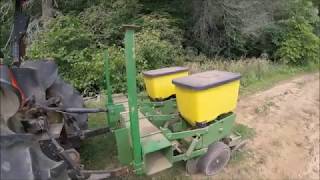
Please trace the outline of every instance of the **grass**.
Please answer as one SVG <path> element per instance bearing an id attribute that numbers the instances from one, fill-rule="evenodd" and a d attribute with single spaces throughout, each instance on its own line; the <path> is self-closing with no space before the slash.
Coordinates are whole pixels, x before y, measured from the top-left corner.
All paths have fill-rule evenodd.
<path id="1" fill-rule="evenodd" d="M 314 64 L 307 66 L 293 66 L 282 64 L 275 63 L 269 60 L 256 58 L 235 60 L 226 60 L 214 59 L 210 60 L 200 56 L 195 59 L 195 62 L 189 62 L 184 64 L 189 67 L 191 73 L 194 73 L 211 70 L 223 70 L 233 72 L 237 72 L 241 74 L 241 81 L 240 94 L 243 96 L 254 93 L 254 92 L 265 89 L 272 86 L 276 83 L 294 76 L 301 74 L 319 71 L 319 64 Z"/>
<path id="2" fill-rule="evenodd" d="M 247 126 L 243 124 L 237 123 L 236 123 L 233 128 L 233 132 L 237 133 L 242 136 L 242 140 L 252 139 L 255 135 L 256 133 L 254 129 Z M 240 149 L 241 150 L 234 151 L 231 156 L 230 163 L 230 164 L 235 165 L 245 160 L 249 156 L 249 152 L 245 151 L 243 151 Z"/>
<path id="3" fill-rule="evenodd" d="M 117 154 L 115 146 L 115 139 L 112 133 L 111 134 L 103 135 L 88 139 L 87 139 L 82 142 L 80 151 L 82 164 L 84 164 L 86 169 L 94 170 L 110 168 L 116 167 L 116 163 L 117 161 L 116 156 Z M 102 127 L 107 126 L 105 113 L 98 113 L 96 114 L 89 114 L 89 127 L 90 129 Z M 97 100 L 93 100 L 87 101 L 86 106 L 91 108 L 96 107 L 103 107 L 104 99 L 99 97 Z"/>
<path id="4" fill-rule="evenodd" d="M 244 96 L 269 87 L 282 80 L 287 79 L 296 75 L 311 72 L 318 71 L 317 66 L 309 67 L 296 67 L 278 64 L 262 59 L 245 59 L 247 60 L 231 61 L 206 61 L 203 64 L 201 61 L 185 63 L 190 69 L 192 73 L 203 71 L 216 69 L 236 72 L 240 72 L 242 75 L 240 91 L 240 95 Z M 82 163 L 85 165 L 86 169 L 104 169 L 118 167 L 118 164 L 115 139 L 112 134 L 101 136 L 86 140 L 82 144 L 80 153 L 82 158 Z M 175 163 L 174 167 L 167 170 L 152 177 L 140 176 L 138 177 L 133 175 L 128 179 L 186 179 L 190 178 L 185 174 L 184 162 Z M 98 114 L 89 114 L 89 127 L 92 128 L 102 127 L 107 125 L 104 113 Z M 234 131 L 238 132 L 244 139 L 250 139 L 254 137 L 255 133 L 254 129 L 248 127 L 242 124 L 235 124 Z M 231 164 L 235 164 L 244 160 L 247 156 L 247 152 L 236 152 L 231 159 Z M 91 100 L 86 103 L 87 107 L 103 107 L 105 100 L 102 96 L 96 100 Z M 264 111 L 270 106 L 270 104 L 266 104 L 266 106 L 261 109 L 257 109 L 257 113 Z"/>
<path id="5" fill-rule="evenodd" d="M 249 153 L 246 151 L 235 151 L 231 156 L 230 160 L 230 164 L 232 165 L 236 165 L 241 162 L 245 160 L 247 157 L 248 159 Z"/>
<path id="6" fill-rule="evenodd" d="M 236 123 L 233 128 L 233 132 L 235 132 L 239 134 L 240 134 L 243 139 L 249 139 L 253 138 L 255 134 L 255 130 L 254 129 L 247 126 L 243 124 Z"/>

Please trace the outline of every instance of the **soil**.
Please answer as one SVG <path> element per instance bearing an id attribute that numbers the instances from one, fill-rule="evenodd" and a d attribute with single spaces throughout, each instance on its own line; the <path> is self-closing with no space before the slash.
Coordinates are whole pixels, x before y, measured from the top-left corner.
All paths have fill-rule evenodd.
<path id="1" fill-rule="evenodd" d="M 243 151 L 242 155 L 246 158 L 230 164 L 218 175 L 211 179 L 319 179 L 319 119 L 320 98 L 319 97 L 319 73 L 302 76 L 279 84 L 268 90 L 241 98 L 238 105 L 237 111 L 237 122 L 247 125 L 255 130 L 255 136 L 249 140 Z"/>

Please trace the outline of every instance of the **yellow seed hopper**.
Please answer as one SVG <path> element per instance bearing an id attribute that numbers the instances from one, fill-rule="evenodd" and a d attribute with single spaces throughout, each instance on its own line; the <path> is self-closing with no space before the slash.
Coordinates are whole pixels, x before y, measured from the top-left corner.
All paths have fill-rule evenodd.
<path id="1" fill-rule="evenodd" d="M 188 68 L 182 67 L 167 67 L 169 68 L 165 68 L 147 71 L 143 72 L 144 81 L 146 86 L 147 94 L 148 92 L 149 97 L 155 100 L 161 100 L 169 97 L 173 95 L 175 95 L 175 88 L 173 84 L 172 85 L 172 80 L 176 78 L 183 77 L 188 75 Z"/>
<path id="2" fill-rule="evenodd" d="M 237 101 L 239 88 L 240 84 L 240 74 L 236 73 L 227 72 L 221 71 L 209 71 L 201 73 L 195 74 L 190 76 L 174 79 L 173 82 L 176 87 L 176 92 L 177 102 L 178 108 L 182 116 L 192 125 L 204 125 L 209 122 L 213 120 L 220 115 L 226 113 L 233 111 L 235 109 Z"/>

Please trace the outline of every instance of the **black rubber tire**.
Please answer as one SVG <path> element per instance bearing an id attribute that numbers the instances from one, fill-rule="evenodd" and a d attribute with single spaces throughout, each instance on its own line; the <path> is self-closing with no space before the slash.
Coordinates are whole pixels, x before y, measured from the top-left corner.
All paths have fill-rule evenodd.
<path id="1" fill-rule="evenodd" d="M 204 174 L 208 176 L 212 176 L 215 175 L 223 169 L 227 164 L 230 159 L 231 154 L 231 150 L 230 149 L 227 145 L 222 142 L 217 142 L 210 145 L 209 145 L 207 153 L 199 159 L 198 164 L 198 169 Z"/>
<path id="2" fill-rule="evenodd" d="M 84 101 L 80 93 L 69 84 L 64 81 L 58 76 L 58 77 L 55 81 L 46 91 L 47 98 L 48 97 L 60 97 L 64 108 L 70 107 L 83 108 L 84 106 Z M 73 117 L 76 121 L 77 124 L 81 130 L 85 130 L 88 129 L 88 115 L 86 114 L 82 114 L 70 113 L 69 115 Z M 68 133 L 70 134 L 69 131 L 71 130 L 67 129 Z"/>
<path id="3" fill-rule="evenodd" d="M 186 169 L 187 173 L 191 175 L 194 174 L 198 173 L 199 172 L 198 165 L 199 158 L 195 158 L 187 160 L 186 165 Z"/>

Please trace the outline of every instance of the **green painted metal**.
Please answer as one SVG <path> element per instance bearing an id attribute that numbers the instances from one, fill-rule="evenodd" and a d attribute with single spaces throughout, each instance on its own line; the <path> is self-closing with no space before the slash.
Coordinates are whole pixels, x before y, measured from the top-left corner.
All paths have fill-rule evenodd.
<path id="1" fill-rule="evenodd" d="M 234 122 L 235 116 L 233 113 L 228 114 L 220 117 L 216 119 L 213 123 L 204 128 L 199 128 L 195 129 L 189 125 L 186 121 L 179 117 L 174 117 L 172 113 L 176 113 L 176 101 L 171 101 L 155 102 L 144 100 L 140 102 L 140 109 L 149 120 L 154 124 L 158 126 L 162 132 L 170 142 L 177 141 L 183 146 L 185 150 L 182 154 L 176 155 L 173 154 L 173 145 L 169 148 L 164 148 L 166 149 L 161 151 L 164 152 L 169 161 L 173 163 L 179 161 L 191 159 L 202 155 L 206 153 L 207 148 L 210 144 L 220 140 L 225 137 L 231 134 L 232 126 Z M 165 122 L 170 122 L 170 129 L 163 126 L 167 123 Z M 148 142 L 151 144 L 156 144 L 154 140 L 154 142 Z"/>
<path id="2" fill-rule="evenodd" d="M 140 111 L 152 122 L 152 123 L 158 127 L 163 126 L 167 121 L 180 119 L 179 116 L 179 115 L 176 109 L 176 103 L 174 100 L 176 99 L 170 99 L 165 101 L 155 102 L 149 100 L 151 99 L 145 99 L 139 102 Z"/>
<path id="3" fill-rule="evenodd" d="M 173 163 L 173 155 L 174 157 L 173 151 L 174 147 L 172 146 L 171 146 L 167 148 L 162 151 L 163 153 L 169 161 L 169 162 Z"/>
<path id="4" fill-rule="evenodd" d="M 179 132 L 174 132 L 174 133 L 167 130 L 167 128 L 161 128 L 162 131 L 168 139 L 169 140 L 177 140 L 182 139 L 188 137 L 194 136 L 198 136 L 208 133 L 209 129 L 208 127 L 204 127 L 206 128 L 201 128 L 189 130 L 187 130 Z"/>
<path id="5" fill-rule="evenodd" d="M 114 129 L 118 127 L 121 127 L 120 120 L 120 113 L 124 111 L 125 111 L 125 109 L 123 105 L 121 104 L 111 104 L 107 106 L 108 110 L 108 117 L 107 115 L 109 126 Z"/>
<path id="6" fill-rule="evenodd" d="M 138 114 L 137 97 L 136 74 L 136 67 L 134 49 L 134 27 L 130 26 L 126 26 L 125 39 L 125 52 L 126 60 L 127 82 L 128 94 L 129 114 L 130 120 L 131 136 L 131 140 L 133 148 L 133 155 L 134 163 L 133 161 L 134 168 L 137 174 L 142 174 L 143 172 L 143 168 L 142 149 L 140 140 L 139 123 Z"/>
<path id="7" fill-rule="evenodd" d="M 144 136 L 141 140 L 143 152 L 143 154 L 145 154 L 161 150 L 162 149 L 166 148 L 171 146 L 171 142 L 167 139 L 160 133 L 158 133 L 145 137 Z"/>
<path id="8" fill-rule="evenodd" d="M 195 136 L 197 137 L 194 137 L 190 145 L 185 154 L 187 156 L 185 157 L 190 157 L 190 156 L 195 149 L 196 146 L 199 141 L 199 136 Z"/>
<path id="9" fill-rule="evenodd" d="M 110 80 L 109 64 L 109 60 L 108 51 L 105 51 L 104 55 L 105 59 L 104 63 L 105 69 L 105 77 L 106 91 L 107 95 L 106 93 L 107 100 L 106 104 L 108 105 L 112 105 L 113 104 L 112 93 L 112 88 Z"/>
<path id="10" fill-rule="evenodd" d="M 172 163 L 184 160 L 185 161 L 189 159 L 203 155 L 207 152 L 207 148 L 203 148 L 198 150 L 193 151 L 190 155 L 187 155 L 186 153 L 178 155 L 172 157 Z"/>
<path id="11" fill-rule="evenodd" d="M 173 132 L 177 132 L 185 130 L 183 127 L 183 122 L 185 121 L 181 120 L 177 122 L 173 124 L 172 123 L 170 130 Z"/>
<path id="12" fill-rule="evenodd" d="M 108 124 L 109 127 L 113 129 L 116 128 L 118 121 L 119 123 L 120 117 L 120 112 L 123 112 L 124 110 L 124 109 L 123 105 L 115 105 L 113 101 L 112 94 L 112 88 L 110 78 L 109 64 L 109 60 L 108 51 L 106 51 L 105 50 L 104 55 L 105 79 L 105 86 L 106 98 L 105 105 L 107 110 L 108 108 L 108 113 L 106 113 L 106 117 Z"/>
<path id="13" fill-rule="evenodd" d="M 226 137 L 232 133 L 232 129 L 235 121 L 236 115 L 233 113 L 230 114 L 220 119 L 208 126 L 208 133 L 203 135 L 201 139 L 201 143 L 198 144 L 197 148 L 207 147 L 209 145 L 225 137 Z"/>
<path id="14" fill-rule="evenodd" d="M 179 121 L 178 121 L 171 125 L 170 131 L 171 130 L 173 132 L 178 132 L 188 130 L 186 129 L 190 128 L 190 125 L 184 120 L 180 118 Z"/>
<path id="15" fill-rule="evenodd" d="M 117 147 L 118 159 L 120 162 L 121 163 L 125 165 L 129 165 L 132 163 L 133 157 L 132 149 L 130 141 L 130 137 L 129 130 L 128 128 L 122 128 L 114 131 L 115 134 Z"/>

